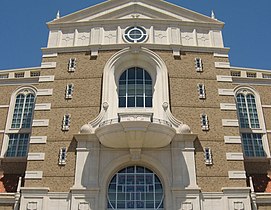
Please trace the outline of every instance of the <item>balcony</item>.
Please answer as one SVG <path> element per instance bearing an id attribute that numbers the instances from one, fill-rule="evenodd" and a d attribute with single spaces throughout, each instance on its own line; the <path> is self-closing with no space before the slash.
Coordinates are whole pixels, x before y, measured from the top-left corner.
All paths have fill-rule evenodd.
<path id="1" fill-rule="evenodd" d="M 104 146 L 112 148 L 128 148 L 132 149 L 137 148 L 158 148 L 167 146 L 172 140 L 176 132 L 171 123 L 167 121 L 153 118 L 153 113 L 119 113 L 118 118 L 114 119 L 107 120 L 100 123 L 99 126 L 95 132 L 100 141 Z"/>

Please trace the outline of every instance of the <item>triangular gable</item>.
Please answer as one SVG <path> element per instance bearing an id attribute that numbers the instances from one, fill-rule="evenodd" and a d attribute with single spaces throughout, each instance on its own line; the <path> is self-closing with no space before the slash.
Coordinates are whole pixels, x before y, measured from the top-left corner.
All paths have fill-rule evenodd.
<path id="1" fill-rule="evenodd" d="M 128 19 L 138 17 L 136 18 L 151 19 L 157 19 L 172 20 L 181 21 L 198 22 L 202 22 L 218 24 L 222 24 L 224 23 L 217 20 L 184 8 L 170 3 L 162 0 L 108 0 L 108 1 L 101 3 L 85 9 L 81 10 L 58 19 L 53 20 L 48 24 L 68 23 L 81 22 L 85 22 L 99 20 L 107 20 Z"/>

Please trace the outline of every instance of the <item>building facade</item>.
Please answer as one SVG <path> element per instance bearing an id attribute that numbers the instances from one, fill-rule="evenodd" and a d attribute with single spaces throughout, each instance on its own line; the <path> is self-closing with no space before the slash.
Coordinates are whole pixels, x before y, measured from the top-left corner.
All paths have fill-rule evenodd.
<path id="1" fill-rule="evenodd" d="M 266 70 L 231 67 L 228 56 L 229 48 L 224 47 L 222 33 L 224 23 L 216 19 L 214 15 L 208 17 L 161 0 L 110 0 L 63 17 L 59 17 L 48 23 L 49 34 L 47 47 L 42 49 L 43 56 L 41 66 L 36 68 L 6 70 L 0 71 L 0 116 L 1 162 L 0 209 L 35 210 L 90 210 L 115 209 L 204 210 L 264 210 L 271 209 L 270 154 L 271 122 L 268 118 L 271 114 L 271 72 Z"/>

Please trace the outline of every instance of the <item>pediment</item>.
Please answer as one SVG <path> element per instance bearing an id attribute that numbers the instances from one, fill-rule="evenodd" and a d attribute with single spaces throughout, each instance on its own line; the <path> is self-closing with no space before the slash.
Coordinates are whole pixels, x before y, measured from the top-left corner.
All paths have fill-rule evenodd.
<path id="1" fill-rule="evenodd" d="M 185 21 L 190 22 L 212 23 L 217 24 L 223 24 L 223 22 L 217 20 L 184 8 L 167 2 L 162 0 L 121 0 L 123 1 L 115 0 L 109 0 L 104 2 L 90 7 L 76 12 L 55 20 L 49 22 L 49 25 L 52 24 L 73 23 L 109 20 L 121 20 L 137 18 L 141 19 L 158 20 Z"/>

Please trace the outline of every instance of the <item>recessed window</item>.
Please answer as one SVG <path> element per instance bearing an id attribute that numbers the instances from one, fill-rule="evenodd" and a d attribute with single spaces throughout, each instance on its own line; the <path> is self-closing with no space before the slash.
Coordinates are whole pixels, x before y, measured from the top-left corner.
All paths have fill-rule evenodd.
<path id="1" fill-rule="evenodd" d="M 205 88 L 204 84 L 199 84 L 197 85 L 198 91 L 199 100 L 200 99 L 205 99 L 206 98 L 205 93 Z"/>
<path id="2" fill-rule="evenodd" d="M 31 77 L 39 77 L 40 76 L 40 72 L 38 71 L 31 71 L 30 74 Z"/>
<path id="3" fill-rule="evenodd" d="M 241 93 L 237 94 L 236 99 L 237 103 L 237 107 L 239 119 L 240 127 L 243 128 L 260 128 L 256 103 L 255 97 L 253 94 L 244 92 L 246 93 Z"/>
<path id="4" fill-rule="evenodd" d="M 23 78 L 24 76 L 24 72 L 19 72 L 21 73 L 15 73 L 14 77 L 15 75 L 15 78 Z"/>
<path id="5" fill-rule="evenodd" d="M 31 126 L 32 118 L 34 107 L 35 98 L 34 94 L 30 93 L 24 94 L 25 93 L 21 93 L 16 96 L 16 99 L 15 104 L 12 121 L 11 128 L 30 128 Z"/>
<path id="6" fill-rule="evenodd" d="M 18 134 L 11 134 L 9 135 L 9 139 L 8 148 L 6 154 L 7 157 L 24 157 L 27 155 L 29 139 L 29 135 L 28 133 L 26 134 L 20 133 Z"/>
<path id="7" fill-rule="evenodd" d="M 147 34 L 145 29 L 141 27 L 137 26 L 133 26 L 135 27 L 130 27 L 125 30 L 124 38 L 127 42 L 134 43 L 138 43 L 146 41 L 147 37 Z"/>
<path id="8" fill-rule="evenodd" d="M 71 115 L 70 114 L 66 114 L 63 116 L 62 127 L 62 131 L 68 131 L 70 127 L 71 117 Z"/>
<path id="9" fill-rule="evenodd" d="M 150 209 L 154 210 L 163 209 L 163 202 L 164 196 L 162 183 L 161 182 L 156 174 L 150 170 L 144 167 L 136 166 L 132 166 L 121 170 L 117 173 L 112 178 L 108 187 L 108 209 L 130 209 L 134 210 L 139 209 Z"/>
<path id="10" fill-rule="evenodd" d="M 200 58 L 195 58 L 195 68 L 197 72 L 202 72 L 203 70 L 203 66 L 202 59 Z"/>
<path id="11" fill-rule="evenodd" d="M 74 85 L 72 84 L 68 84 L 66 87 L 66 93 L 65 98 L 67 99 L 71 99 L 73 94 L 74 89 Z"/>
<path id="12" fill-rule="evenodd" d="M 5 79 L 9 77 L 9 75 L 7 74 L 0 74 L 0 79 Z"/>
<path id="13" fill-rule="evenodd" d="M 250 157 L 262 157 L 266 156 L 266 155 L 263 148 L 262 138 L 262 134 L 252 133 L 242 133 L 242 140 L 245 156 Z"/>
<path id="14" fill-rule="evenodd" d="M 76 69 L 77 59 L 75 58 L 71 58 L 69 59 L 68 68 L 68 72 L 74 72 Z"/>
<path id="15" fill-rule="evenodd" d="M 239 71 L 231 71 L 231 76 L 236 77 L 240 77 L 241 76 L 241 72 Z"/>
<path id="16" fill-rule="evenodd" d="M 208 148 L 204 148 L 204 154 L 205 164 L 208 165 L 212 165 L 213 164 L 212 157 L 211 148 L 207 147 Z"/>
<path id="17" fill-rule="evenodd" d="M 252 72 L 246 72 L 247 77 L 252 78 L 256 78 L 256 73 Z"/>
<path id="18" fill-rule="evenodd" d="M 271 74 L 262 74 L 263 79 L 264 78 L 271 79 Z"/>
<path id="19" fill-rule="evenodd" d="M 201 127 L 203 131 L 208 131 L 209 129 L 209 123 L 207 114 L 201 114 Z"/>
<path id="20" fill-rule="evenodd" d="M 122 73 L 119 79 L 119 107 L 152 107 L 152 81 L 151 77 L 147 71 L 142 68 L 138 67 L 133 67 L 128 69 Z"/>
<path id="21" fill-rule="evenodd" d="M 66 164 L 67 154 L 67 148 L 66 147 L 62 147 L 61 149 L 60 147 L 59 156 L 59 163 L 57 164 L 61 165 L 65 165 Z"/>

